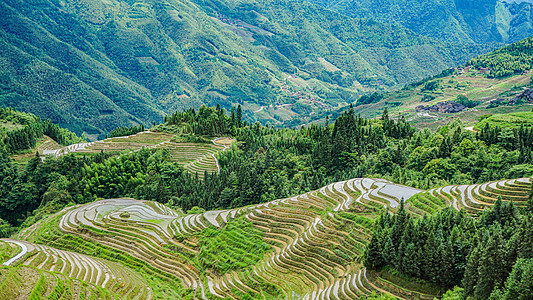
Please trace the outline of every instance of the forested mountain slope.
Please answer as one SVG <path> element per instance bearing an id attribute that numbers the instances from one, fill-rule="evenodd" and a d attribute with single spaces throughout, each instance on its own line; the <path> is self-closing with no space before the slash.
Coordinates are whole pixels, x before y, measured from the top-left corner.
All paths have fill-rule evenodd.
<path id="1" fill-rule="evenodd" d="M 229 109 L 232 104 L 244 104 L 246 118 L 276 123 L 284 119 L 352 102 L 366 89 L 385 89 L 431 75 L 464 59 L 433 40 L 421 37 L 399 26 L 349 18 L 306 2 L 290 1 L 233 2 L 174 0 L 162 1 L 55 1 L 43 0 L 31 3 L 15 0 L 7 0 L 0 3 L 0 104 L 35 113 L 80 134 L 84 132 L 93 139 L 117 127 L 151 123 L 160 120 L 165 113 L 204 103 L 219 104 Z M 296 105 L 296 109 L 287 109 L 281 104 Z M 279 105 L 280 111 L 275 108 L 259 109 L 271 105 Z"/>
<path id="2" fill-rule="evenodd" d="M 365 117 L 375 117 L 380 115 L 386 107 L 392 115 L 401 114 L 410 121 L 412 125 L 421 128 L 431 127 L 436 128 L 458 118 L 470 127 L 475 125 L 480 119 L 493 114 L 526 113 L 531 112 L 533 103 L 533 86 L 531 80 L 533 65 L 533 49 L 532 45 L 533 37 L 529 37 L 509 45 L 471 59 L 463 65 L 456 68 L 446 70 L 439 74 L 405 86 L 400 90 L 389 92 L 367 94 L 359 98 L 353 105 L 357 113 Z M 314 115 L 308 118 L 286 121 L 286 125 L 293 126 L 315 122 L 324 122 L 326 117 L 335 118 L 350 107 L 344 107 L 333 112 L 329 111 Z"/>
<path id="3" fill-rule="evenodd" d="M 453 44 L 484 44 L 489 45 L 493 43 L 512 43 L 527 37 L 533 34 L 533 27 L 530 13 L 533 5 L 530 1 L 516 1 L 494 0 L 479 1 L 475 0 L 446 0 L 442 1 L 436 0 L 423 1 L 409 0 L 341 0 L 333 1 L 311 0 L 309 1 L 353 17 L 368 18 L 394 24 L 400 24 L 417 33 L 435 38 Z"/>

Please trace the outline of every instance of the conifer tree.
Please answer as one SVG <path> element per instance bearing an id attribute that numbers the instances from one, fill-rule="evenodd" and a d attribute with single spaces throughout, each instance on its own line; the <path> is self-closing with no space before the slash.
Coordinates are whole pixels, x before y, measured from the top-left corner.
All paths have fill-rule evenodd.
<path id="1" fill-rule="evenodd" d="M 511 273 L 506 281 L 506 292 L 497 299 L 514 300 L 527 300 L 532 299 L 533 291 L 533 259 L 519 259 L 514 266 Z"/>
<path id="2" fill-rule="evenodd" d="M 237 108 L 236 117 L 236 122 L 235 126 L 239 128 L 243 126 L 242 113 L 242 109 L 240 103 Z"/>
<path id="3" fill-rule="evenodd" d="M 478 269 L 480 265 L 481 251 L 479 245 L 473 249 L 468 258 L 467 266 L 465 271 L 465 275 L 462 282 L 463 284 L 464 292 L 465 296 L 473 296 L 479 278 L 479 274 Z"/>
<path id="4" fill-rule="evenodd" d="M 481 255 L 478 269 L 479 277 L 477 284 L 474 291 L 474 299 L 486 299 L 489 297 L 492 290 L 497 287 L 503 287 L 504 282 L 507 275 L 505 272 L 505 266 L 502 258 L 504 258 L 504 248 L 502 242 L 501 228 L 498 223 L 492 231 Z"/>
<path id="5" fill-rule="evenodd" d="M 375 231 L 371 238 L 370 242 L 365 252 L 364 259 L 364 266 L 372 270 L 377 270 L 381 268 L 384 264 L 384 260 L 382 256 L 383 251 L 381 238 L 381 231 L 377 230 L 379 231 Z"/>

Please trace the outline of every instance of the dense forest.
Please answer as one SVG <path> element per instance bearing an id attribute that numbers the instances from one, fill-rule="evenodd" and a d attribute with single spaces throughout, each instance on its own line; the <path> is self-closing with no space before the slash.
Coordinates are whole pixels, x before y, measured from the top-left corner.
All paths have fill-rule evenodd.
<path id="1" fill-rule="evenodd" d="M 517 74 L 521 74 L 532 69 L 533 67 L 533 37 L 531 37 L 505 47 L 496 50 L 488 54 L 482 55 L 473 59 L 466 64 L 471 65 L 477 68 L 488 68 L 490 69 L 486 76 L 490 77 L 499 78 L 506 77 Z"/>
<path id="2" fill-rule="evenodd" d="M 382 214 L 365 252 L 364 265 L 372 270 L 379 270 L 387 266 L 413 277 L 423 279 L 446 289 L 456 286 L 463 287 L 454 291 L 456 294 L 473 299 L 530 299 L 533 286 L 530 276 L 533 269 L 533 193 L 528 208 L 521 212 L 510 202 L 502 202 L 500 198 L 491 209 L 485 210 L 479 218 L 474 218 L 465 212 L 447 208 L 432 216 L 416 219 L 405 211 L 403 201 L 398 212 L 392 218 L 387 211 Z"/>
<path id="3" fill-rule="evenodd" d="M 43 135 L 47 135 L 60 145 L 68 145 L 83 141 L 83 139 L 78 137 L 73 133 L 53 123 L 47 119 L 42 119 L 32 114 L 20 112 L 10 108 L 0 108 L 0 125 L 5 125 L 0 127 L 0 138 L 7 152 L 12 154 L 18 151 L 34 148 L 39 140 Z"/>
<path id="4" fill-rule="evenodd" d="M 457 44 L 471 47 L 481 44 L 489 45 L 493 43 L 511 43 L 530 36 L 533 32 L 531 28 L 532 21 L 530 14 L 532 3 L 526 0 L 509 1 L 497 0 L 474 1 L 468 0 L 427 0 L 423 1 L 405 0 L 349 0 L 341 1 L 311 0 L 310 2 L 316 3 L 330 9 L 352 17 L 369 18 L 382 22 L 400 24 L 416 33 L 434 38 L 450 44 Z"/>
<path id="5" fill-rule="evenodd" d="M 59 207 L 71 203 L 86 203 L 98 198 L 108 198 L 130 196 L 140 199 L 156 200 L 187 211 L 195 206 L 205 209 L 237 207 L 291 196 L 321 187 L 331 182 L 358 177 L 382 177 L 392 181 L 424 189 L 447 184 L 464 184 L 484 182 L 504 178 L 515 178 L 533 175 L 532 128 L 519 128 L 514 130 L 486 127 L 479 134 L 464 130 L 462 124 L 455 122 L 432 132 L 428 130 L 417 131 L 403 119 L 393 120 L 385 110 L 381 118 L 373 120 L 361 118 L 348 110 L 332 124 L 311 126 L 298 129 L 276 129 L 244 122 L 239 108 L 228 114 L 220 107 L 212 108 L 203 106 L 200 110 L 189 110 L 168 116 L 165 123 L 155 128 L 188 135 L 233 136 L 238 140 L 232 148 L 219 154 L 220 173 L 205 174 L 205 180 L 200 180 L 197 175 L 188 172 L 172 161 L 167 150 L 147 150 L 116 156 L 108 153 L 85 157 L 71 154 L 56 158 L 48 157 L 44 162 L 37 156 L 22 169 L 15 167 L 9 158 L 6 143 L 0 148 L 1 156 L 0 217 L 14 226 L 20 225 L 36 208 Z"/>

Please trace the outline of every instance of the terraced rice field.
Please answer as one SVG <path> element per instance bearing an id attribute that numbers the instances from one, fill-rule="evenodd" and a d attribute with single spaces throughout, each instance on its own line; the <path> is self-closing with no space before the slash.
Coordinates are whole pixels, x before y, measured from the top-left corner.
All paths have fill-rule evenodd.
<path id="1" fill-rule="evenodd" d="M 118 297 L 150 297 L 150 292 L 142 278 L 128 273 L 117 263 L 90 256 L 90 247 L 104 247 L 143 263 L 153 271 L 173 279 L 200 299 L 242 299 L 246 295 L 261 299 L 357 299 L 375 292 L 391 293 L 401 299 L 415 298 L 433 299 L 434 295 L 426 295 L 403 289 L 366 270 L 361 263 L 364 248 L 370 239 L 374 221 L 385 206 L 391 211 L 397 210 L 401 199 L 405 199 L 407 210 L 416 215 L 431 213 L 442 207 L 449 206 L 474 213 L 494 203 L 500 195 L 504 201 L 513 201 L 518 205 L 524 205 L 531 186 L 531 178 L 507 180 L 468 186 L 450 186 L 424 191 L 396 184 L 380 179 L 360 178 L 331 184 L 318 190 L 289 198 L 236 209 L 212 211 L 197 214 L 181 215 L 159 203 L 129 199 L 109 199 L 69 208 L 20 233 L 19 238 L 46 244 L 42 245 L 21 241 L 34 255 L 20 257 L 21 265 L 34 266 L 38 270 L 58 272 L 64 276 L 87 282 L 92 286 L 104 287 Z M 250 225 L 268 246 L 268 251 L 241 267 L 218 270 L 213 267 L 204 268 L 199 260 L 202 249 L 199 245 L 202 235 L 208 231 L 226 230 L 224 237 L 226 244 L 246 246 L 247 231 L 226 231 L 230 224 L 238 221 Z M 76 248 L 66 241 L 73 241 L 73 237 L 79 237 L 88 245 Z M 249 253 L 244 253 L 235 246 L 228 255 L 249 257 Z M 38 228 L 47 222 L 52 225 L 45 230 Z M 117 286 L 115 282 L 127 282 L 127 287 Z M 224 255 L 212 255 L 223 261 Z"/>
<path id="2" fill-rule="evenodd" d="M 168 149 L 174 161 L 178 162 L 186 169 L 193 173 L 198 173 L 199 178 L 203 179 L 205 172 L 211 173 L 215 172 L 219 172 L 218 162 L 216 156 L 217 152 L 223 151 L 235 141 L 230 138 L 221 138 L 213 139 L 211 143 L 176 143 L 171 141 L 173 135 L 166 133 L 145 131 L 130 136 L 110 138 L 100 141 L 75 144 L 65 147 L 49 142 L 44 144 L 38 149 L 40 154 L 44 157 L 49 156 L 58 157 L 69 153 L 88 154 L 95 154 L 101 152 L 129 152 L 138 151 L 144 148 L 151 149 L 155 148 L 160 149 Z"/>
<path id="3" fill-rule="evenodd" d="M 3 241 L 9 244 L 15 244 L 21 247 L 21 252 L 11 260 L 4 263 L 4 265 L 12 265 L 16 263 L 20 266 L 30 266 L 40 270 L 61 274 L 61 279 L 68 278 L 87 283 L 94 287 L 99 287 L 123 298 L 131 299 L 129 298 L 152 299 L 152 293 L 148 285 L 141 276 L 119 264 L 73 252 L 60 250 L 48 246 L 35 244 L 23 241 L 4 239 Z"/>
<path id="4" fill-rule="evenodd" d="M 62 299 L 66 300 L 77 299 L 119 299 L 120 297 L 113 295 L 110 291 L 83 281 L 71 278 L 60 273 L 45 271 L 32 267 L 22 265 L 16 267 L 8 268 L 6 267 L 0 268 L 0 280 L 1 284 L 0 293 L 0 299 Z"/>

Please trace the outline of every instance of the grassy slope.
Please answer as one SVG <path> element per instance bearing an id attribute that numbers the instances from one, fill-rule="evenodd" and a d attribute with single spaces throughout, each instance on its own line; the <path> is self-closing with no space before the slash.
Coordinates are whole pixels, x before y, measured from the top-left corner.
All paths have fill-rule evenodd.
<path id="1" fill-rule="evenodd" d="M 219 141 L 215 144 L 211 142 L 199 143 L 192 143 L 180 141 L 179 136 L 165 132 L 151 131 L 146 131 L 137 134 L 123 137 L 110 138 L 87 144 L 84 148 L 79 148 L 73 151 L 56 143 L 48 137 L 44 135 L 39 141 L 34 149 L 30 149 L 11 156 L 11 157 L 18 165 L 23 165 L 33 158 L 37 151 L 43 157 L 47 155 L 63 155 L 67 153 L 71 153 L 82 156 L 89 155 L 95 155 L 101 152 L 112 152 L 118 155 L 146 148 L 168 149 L 172 160 L 178 163 L 188 170 L 193 173 L 198 173 L 200 178 L 204 178 L 204 172 L 217 172 L 217 163 L 213 156 L 224 149 L 224 145 L 230 147 L 235 140 L 231 138 L 226 138 Z M 43 154 L 47 150 L 59 150 L 58 154 Z"/>
<path id="2" fill-rule="evenodd" d="M 464 122 L 466 126 L 474 126 L 479 120 L 481 115 L 521 112 L 530 112 L 533 106 L 528 104 L 510 106 L 488 107 L 491 100 L 499 98 L 510 99 L 521 93 L 525 89 L 531 87 L 531 75 L 518 75 L 500 79 L 490 78 L 475 73 L 470 73 L 463 75 L 453 75 L 431 80 L 439 82 L 439 88 L 434 91 L 422 91 L 424 84 L 385 94 L 383 99 L 377 103 L 363 105 L 355 107 L 355 111 L 363 116 L 371 118 L 380 116 L 384 108 L 388 109 L 392 117 L 396 117 L 400 114 L 405 116 L 416 128 L 435 128 L 444 125 L 457 118 Z M 467 109 L 459 113 L 452 114 L 432 112 L 428 114 L 416 113 L 415 108 L 420 105 L 429 106 L 443 101 L 456 100 L 459 95 L 466 95 L 470 100 L 479 101 L 481 104 L 473 109 Z M 426 103 L 421 101 L 425 94 L 436 98 Z M 320 115 L 313 121 L 322 123 L 328 114 Z M 337 114 L 346 109 L 344 108 L 339 110 Z"/>
<path id="3" fill-rule="evenodd" d="M 526 111 L 530 111 L 532 106 L 527 104 L 514 106 L 503 106 L 492 108 L 488 108 L 490 100 L 499 98 L 510 99 L 522 92 L 524 88 L 529 88 L 531 85 L 531 75 L 523 75 L 500 79 L 491 79 L 474 74 L 463 76 L 451 76 L 438 79 L 440 88 L 438 90 L 430 92 L 422 92 L 423 85 L 414 88 L 409 90 L 404 90 L 393 93 L 377 104 L 373 104 L 360 108 L 362 113 L 370 112 L 374 116 L 378 116 L 384 107 L 388 107 L 392 114 L 398 113 L 405 114 L 408 119 L 416 126 L 420 128 L 424 128 L 428 127 L 433 128 L 443 125 L 456 118 L 460 119 L 467 125 L 473 125 L 478 121 L 480 116 L 487 114 L 504 113 Z M 479 101 L 481 104 L 473 109 L 468 109 L 461 112 L 453 114 L 435 113 L 429 113 L 430 116 L 416 113 L 415 108 L 419 105 L 431 105 L 445 101 L 456 100 L 459 95 L 466 95 L 470 100 Z M 423 95 L 430 95 L 437 98 L 429 102 L 422 102 Z M 403 105 L 396 107 L 391 107 L 393 102 L 401 102 Z"/>
<path id="4" fill-rule="evenodd" d="M 518 128 L 523 125 L 525 126 L 529 126 L 533 125 L 533 112 L 518 112 L 520 113 L 496 114 L 484 119 L 475 125 L 474 129 L 481 130 L 486 124 L 490 124 L 492 126 L 497 126 L 503 128 Z"/>
<path id="5" fill-rule="evenodd" d="M 162 114 L 186 107 L 220 103 L 227 108 L 232 104 L 245 102 L 250 104 L 249 118 L 254 119 L 252 111 L 264 105 L 298 102 L 313 111 L 321 109 L 317 103 L 302 100 L 281 90 L 281 84 L 291 74 L 297 75 L 301 80 L 289 80 L 290 91 L 307 91 L 311 97 L 331 108 L 353 100 L 364 90 L 394 86 L 427 76 L 456 63 L 444 48 L 435 41 L 418 37 L 403 28 L 366 21 L 353 20 L 304 2 L 291 1 L 283 2 L 232 2 L 169 0 L 163 3 L 146 0 L 133 3 L 118 0 L 108 1 L 68 1 L 59 3 L 45 0 L 33 6 L 16 0 L 8 0 L 1 3 L 0 18 L 0 55 L 2 62 L 0 89 L 0 104 L 35 112 L 77 132 L 97 136 L 116 127 L 161 120 Z M 281 113 L 267 111 L 257 115 L 257 119 L 274 123 L 286 118 L 299 116 L 292 111 Z"/>

